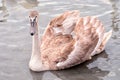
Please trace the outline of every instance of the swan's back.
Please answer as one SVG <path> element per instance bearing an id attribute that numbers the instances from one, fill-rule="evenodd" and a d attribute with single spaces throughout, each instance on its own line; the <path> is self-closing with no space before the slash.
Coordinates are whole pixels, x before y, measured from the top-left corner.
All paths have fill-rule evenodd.
<path id="1" fill-rule="evenodd" d="M 41 57 L 43 64 L 44 65 L 49 66 L 49 67 L 51 70 L 62 69 L 70 67 L 78 64 L 85 61 L 86 60 L 90 59 L 91 57 L 99 47 L 102 41 L 104 34 L 104 29 L 102 23 L 96 18 L 92 17 L 88 17 L 80 18 L 79 15 L 79 11 L 68 11 L 57 17 L 52 20 L 51 21 L 48 25 L 46 29 L 44 34 L 43 34 L 41 46 Z"/>

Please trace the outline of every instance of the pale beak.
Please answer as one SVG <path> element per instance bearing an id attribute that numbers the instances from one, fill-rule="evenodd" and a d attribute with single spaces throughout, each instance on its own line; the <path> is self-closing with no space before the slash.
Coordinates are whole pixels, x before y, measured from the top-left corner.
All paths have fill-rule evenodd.
<path id="1" fill-rule="evenodd" d="M 30 22 L 31 26 L 30 30 L 30 34 L 32 37 L 35 33 L 35 26 L 36 22 L 34 21 L 32 21 Z"/>
<path id="2" fill-rule="evenodd" d="M 31 24 L 30 31 L 30 35 L 33 36 L 35 34 L 36 30 L 36 20 L 37 16 L 34 18 L 30 18 L 30 26 Z"/>
<path id="3" fill-rule="evenodd" d="M 35 27 L 35 21 L 31 21 L 30 24 L 31 22 L 31 27 Z"/>

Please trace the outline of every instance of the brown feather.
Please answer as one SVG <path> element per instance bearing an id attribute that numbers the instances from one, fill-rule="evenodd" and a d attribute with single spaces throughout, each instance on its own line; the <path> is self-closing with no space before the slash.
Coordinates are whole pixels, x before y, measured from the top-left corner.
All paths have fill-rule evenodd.
<path id="1" fill-rule="evenodd" d="M 67 59 L 67 60 L 64 61 L 57 64 L 57 67 L 60 69 L 62 69 L 70 67 L 83 62 L 90 59 L 91 57 L 92 52 L 96 49 L 96 45 L 97 46 L 99 42 L 102 43 L 99 41 L 102 37 L 103 39 L 104 28 L 102 28 L 103 26 L 99 24 L 102 24 L 99 20 L 93 17 L 83 17 L 85 18 L 80 18 L 77 23 L 74 30 L 77 37 L 75 40 L 74 49 L 69 55 Z M 97 25 L 97 26 L 95 25 L 96 23 Z M 86 20 L 86 25 L 85 23 Z M 95 22 L 100 22 L 98 23 Z M 99 31 L 101 32 L 98 32 Z"/>
<path id="2" fill-rule="evenodd" d="M 99 42 L 100 38 L 102 38 L 102 33 L 104 33 L 104 29 L 101 22 L 96 18 L 87 16 L 89 17 L 79 18 L 78 15 L 78 11 L 76 14 L 76 11 L 70 12 L 68 11 L 57 17 L 52 20 L 48 26 L 48 27 L 45 32 L 43 36 L 43 40 L 41 46 L 41 58 L 44 65 L 50 65 L 48 66 L 52 69 L 61 69 L 73 66 L 91 58 L 92 51 L 93 52 L 96 48 L 96 46 Z M 67 34 L 62 34 L 65 33 L 65 29 L 68 30 L 70 28 L 73 28 L 70 30 L 72 31 Z M 55 34 L 54 28 L 56 28 L 61 31 Z M 74 32 L 75 34 L 75 38 L 72 37 L 71 32 Z M 66 22 L 68 26 L 67 26 L 62 26 L 66 24 Z M 71 58 L 71 54 L 72 56 L 74 58 Z M 72 22 L 72 25 L 69 23 Z M 59 33 L 59 35 L 54 35 L 57 34 Z M 101 30 L 101 34 L 99 33 Z M 69 60 L 74 59 L 71 61 Z M 76 22 L 74 21 L 75 19 L 76 21 Z M 56 66 L 57 63 L 57 68 Z M 71 22 L 70 20 L 71 18 Z M 68 28 L 66 27 L 70 27 Z M 75 24 L 77 25 L 74 25 Z"/>
<path id="3" fill-rule="evenodd" d="M 56 65 L 58 62 L 65 61 L 70 53 L 73 49 L 74 42 L 75 42 L 72 36 L 70 35 L 72 34 L 66 34 L 64 35 L 62 34 L 57 35 L 55 34 L 59 34 L 58 33 L 54 33 L 54 29 L 52 28 L 56 27 L 55 28 L 59 27 L 63 28 L 64 22 L 67 19 L 71 18 L 71 17 L 75 19 L 73 19 L 71 20 L 73 21 L 67 21 L 65 22 L 68 23 L 68 27 L 70 23 L 71 24 L 71 22 L 73 22 L 72 24 L 74 24 L 74 22 L 73 20 L 76 20 L 77 22 L 76 18 L 80 18 L 77 16 L 79 16 L 79 12 L 77 11 L 68 11 L 59 16 L 53 19 L 48 26 L 44 34 L 43 33 L 41 48 L 41 58 L 44 65 L 50 65 L 48 66 L 52 69 L 57 69 Z M 74 26 L 76 25 L 72 25 L 72 27 L 76 27 Z M 61 33 L 65 32 L 63 31 L 63 29 Z"/>

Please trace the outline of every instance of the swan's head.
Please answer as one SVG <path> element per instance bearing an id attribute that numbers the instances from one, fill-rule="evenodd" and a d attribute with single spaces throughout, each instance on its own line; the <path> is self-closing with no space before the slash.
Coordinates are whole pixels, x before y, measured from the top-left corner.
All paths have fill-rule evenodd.
<path id="1" fill-rule="evenodd" d="M 37 30 L 38 17 L 39 15 L 37 11 L 31 11 L 29 15 L 30 25 L 31 25 L 30 28 L 30 33 L 32 37 L 36 32 Z"/>

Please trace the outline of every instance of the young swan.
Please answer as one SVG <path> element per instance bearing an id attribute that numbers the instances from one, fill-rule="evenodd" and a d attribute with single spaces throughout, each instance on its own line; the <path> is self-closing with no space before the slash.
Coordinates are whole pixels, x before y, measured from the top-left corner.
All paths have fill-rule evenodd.
<path id="1" fill-rule="evenodd" d="M 30 33 L 31 35 L 33 40 L 32 47 L 32 53 L 31 58 L 29 64 L 30 69 L 34 71 L 54 70 L 56 70 L 68 68 L 74 66 L 83 62 L 87 60 L 92 59 L 90 58 L 96 54 L 101 53 L 104 49 L 106 44 L 112 33 L 112 31 L 110 31 L 106 33 L 104 32 L 104 28 L 101 22 L 97 18 L 89 16 L 87 17 L 79 17 L 79 11 L 75 10 L 71 11 L 69 11 L 65 12 L 59 16 L 58 16 L 51 20 L 46 29 L 42 37 L 42 39 L 39 39 L 39 35 L 38 22 L 39 15 L 37 11 L 31 11 L 29 16 L 30 20 L 30 26 L 31 24 Z"/>

